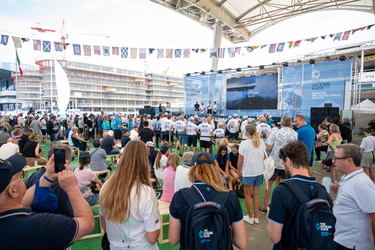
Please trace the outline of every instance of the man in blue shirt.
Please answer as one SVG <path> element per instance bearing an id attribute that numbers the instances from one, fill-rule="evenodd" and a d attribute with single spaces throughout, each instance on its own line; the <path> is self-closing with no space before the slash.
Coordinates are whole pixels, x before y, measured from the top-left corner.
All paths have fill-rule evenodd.
<path id="1" fill-rule="evenodd" d="M 314 129 L 308 124 L 307 124 L 305 116 L 301 114 L 299 114 L 294 117 L 294 122 L 298 129 L 297 132 L 298 136 L 298 140 L 303 142 L 306 146 L 308 150 L 309 159 L 308 170 L 310 177 L 314 176 L 313 175 L 313 168 L 312 170 L 313 162 L 313 157 L 314 153 L 313 151 L 314 147 L 314 143 L 316 139 L 316 135 Z"/>
<path id="2" fill-rule="evenodd" d="M 114 135 L 115 143 L 117 144 L 122 137 L 122 123 L 118 114 L 115 114 L 115 117 L 113 121 L 112 120 L 112 124 Z"/>

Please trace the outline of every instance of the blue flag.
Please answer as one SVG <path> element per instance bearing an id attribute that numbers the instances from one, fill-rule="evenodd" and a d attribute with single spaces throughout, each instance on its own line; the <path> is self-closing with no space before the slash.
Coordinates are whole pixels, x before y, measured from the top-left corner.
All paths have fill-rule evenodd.
<path id="1" fill-rule="evenodd" d="M 9 38 L 9 36 L 7 35 L 2 35 L 1 40 L 1 42 L 0 43 L 6 46 L 8 42 Z"/>
<path id="2" fill-rule="evenodd" d="M 81 53 L 81 45 L 79 44 L 73 44 L 74 55 L 79 55 L 80 57 Z"/>
<path id="3" fill-rule="evenodd" d="M 43 41 L 43 52 L 51 52 L 51 42 L 49 41 Z"/>

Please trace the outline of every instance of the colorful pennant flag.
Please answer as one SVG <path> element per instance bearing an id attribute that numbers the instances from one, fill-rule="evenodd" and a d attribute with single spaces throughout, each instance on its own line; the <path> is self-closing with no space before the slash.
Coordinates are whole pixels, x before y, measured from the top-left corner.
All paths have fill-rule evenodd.
<path id="1" fill-rule="evenodd" d="M 241 47 L 235 47 L 235 53 L 236 53 L 240 55 L 241 51 Z"/>
<path id="2" fill-rule="evenodd" d="M 208 50 L 206 48 L 202 48 L 201 50 L 200 48 L 200 51 L 202 54 L 206 52 Z"/>
<path id="3" fill-rule="evenodd" d="M 102 46 L 103 52 L 103 56 L 110 56 L 110 50 L 109 46 Z"/>
<path id="4" fill-rule="evenodd" d="M 23 72 L 21 68 L 21 63 L 19 58 L 17 48 L 16 50 L 16 59 L 18 68 L 21 76 L 23 76 Z"/>
<path id="5" fill-rule="evenodd" d="M 81 45 L 79 44 L 73 44 L 73 48 L 74 54 L 75 55 L 81 56 Z"/>
<path id="6" fill-rule="evenodd" d="M 173 49 L 166 49 L 166 58 L 170 58 L 170 60 L 173 56 Z"/>
<path id="7" fill-rule="evenodd" d="M 342 40 L 348 40 L 351 32 L 349 29 L 349 31 L 345 31 L 342 37 Z"/>
<path id="8" fill-rule="evenodd" d="M 155 49 L 156 48 L 149 48 L 148 51 L 149 49 L 149 53 L 150 55 L 154 53 Z"/>
<path id="9" fill-rule="evenodd" d="M 130 55 L 131 59 L 136 59 L 137 57 L 137 48 L 130 48 Z"/>
<path id="10" fill-rule="evenodd" d="M 183 49 L 183 58 L 190 58 L 190 49 Z"/>
<path id="11" fill-rule="evenodd" d="M 337 40 L 340 41 L 341 40 L 342 32 L 340 32 L 336 34 L 333 40 L 333 41 Z"/>
<path id="12" fill-rule="evenodd" d="M 199 51 L 199 49 L 194 48 L 196 49 L 191 49 L 193 52 L 198 53 Z"/>
<path id="13" fill-rule="evenodd" d="M 31 40 L 28 38 L 21 38 L 22 43 L 23 42 L 27 42 Z"/>
<path id="14" fill-rule="evenodd" d="M 33 43 L 34 50 L 41 51 L 41 40 L 35 40 L 34 38 Z"/>
<path id="15" fill-rule="evenodd" d="M 164 49 L 157 49 L 157 58 L 160 58 L 158 59 L 163 58 L 164 58 Z"/>
<path id="16" fill-rule="evenodd" d="M 139 58 L 141 59 L 145 59 L 146 57 L 146 48 L 140 48 L 139 51 Z"/>
<path id="17" fill-rule="evenodd" d="M 128 58 L 128 47 L 121 47 L 121 58 Z"/>
<path id="18" fill-rule="evenodd" d="M 289 49 L 292 48 L 294 41 L 289 41 L 287 42 L 289 45 Z"/>
<path id="19" fill-rule="evenodd" d="M 101 50 L 100 46 L 93 46 L 94 51 L 94 55 L 101 55 Z"/>
<path id="20" fill-rule="evenodd" d="M 51 52 L 51 42 L 49 41 L 43 41 L 43 52 L 47 52 L 47 53 Z"/>
<path id="21" fill-rule="evenodd" d="M 296 42 L 295 40 L 293 47 L 295 48 L 300 46 L 301 42 L 301 40 L 297 40 Z"/>
<path id="22" fill-rule="evenodd" d="M 253 47 L 251 46 L 244 46 L 249 54 L 250 53 L 253 51 Z"/>
<path id="23" fill-rule="evenodd" d="M 371 29 L 375 24 L 372 24 L 367 26 L 367 30 Z"/>
<path id="24" fill-rule="evenodd" d="M 118 57 L 119 53 L 119 47 L 112 47 L 112 55 L 117 55 Z"/>
<path id="25" fill-rule="evenodd" d="M 6 46 L 8 44 L 9 36 L 7 35 L 2 35 L 1 40 L 1 42 L 0 43 Z"/>
<path id="26" fill-rule="evenodd" d="M 227 48 L 229 57 L 231 58 L 235 57 L 235 55 L 234 48 Z"/>
<path id="27" fill-rule="evenodd" d="M 277 50 L 275 51 L 279 52 L 283 52 L 284 47 L 285 43 L 283 42 L 284 43 L 279 43 L 277 46 Z"/>
<path id="28" fill-rule="evenodd" d="M 269 47 L 269 53 L 275 53 L 276 49 L 276 43 L 274 44 L 270 44 Z"/>
<path id="29" fill-rule="evenodd" d="M 12 38 L 15 48 L 22 48 L 22 43 L 20 38 L 18 37 L 16 37 L 12 36 Z"/>
<path id="30" fill-rule="evenodd" d="M 91 45 L 83 45 L 84 56 L 91 56 Z"/>
<path id="31" fill-rule="evenodd" d="M 213 48 L 211 48 L 210 51 L 210 58 L 215 57 L 217 57 L 217 49 Z"/>
<path id="32" fill-rule="evenodd" d="M 60 42 L 54 42 L 54 47 L 56 52 L 62 52 L 63 51 L 60 45 Z"/>
<path id="33" fill-rule="evenodd" d="M 181 58 L 181 54 L 182 50 L 180 49 L 175 49 L 175 58 Z"/>
<path id="34" fill-rule="evenodd" d="M 218 51 L 218 57 L 220 58 L 224 58 L 225 54 L 225 48 L 219 48 Z"/>

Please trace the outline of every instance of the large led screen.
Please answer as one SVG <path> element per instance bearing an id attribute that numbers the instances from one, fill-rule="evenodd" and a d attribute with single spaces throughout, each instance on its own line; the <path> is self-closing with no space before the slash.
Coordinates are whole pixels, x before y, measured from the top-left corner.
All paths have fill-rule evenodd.
<path id="1" fill-rule="evenodd" d="M 273 75 L 254 76 L 237 78 L 227 79 L 227 110 L 264 110 L 277 109 L 278 85 L 278 74 L 271 74 Z"/>

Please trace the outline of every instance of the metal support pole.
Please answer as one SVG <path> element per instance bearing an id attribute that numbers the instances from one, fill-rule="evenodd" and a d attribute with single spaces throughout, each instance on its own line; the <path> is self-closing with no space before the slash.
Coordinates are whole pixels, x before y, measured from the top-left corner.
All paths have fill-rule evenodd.
<path id="1" fill-rule="evenodd" d="M 222 36 L 223 29 L 221 25 L 217 20 L 214 27 L 214 28 L 213 46 L 212 47 L 217 51 L 219 47 L 220 49 L 221 44 Z M 211 69 L 215 71 L 217 71 L 218 67 L 218 63 L 219 61 L 218 54 L 216 57 L 212 57 L 211 62 Z"/>

